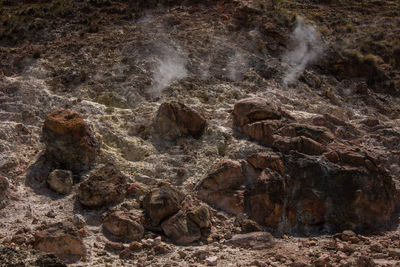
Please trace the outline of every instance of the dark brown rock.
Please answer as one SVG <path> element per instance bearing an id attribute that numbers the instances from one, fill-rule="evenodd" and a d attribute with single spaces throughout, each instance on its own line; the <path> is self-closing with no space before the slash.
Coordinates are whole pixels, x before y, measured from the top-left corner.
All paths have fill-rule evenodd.
<path id="1" fill-rule="evenodd" d="M 211 220 L 210 222 L 211 217 L 209 209 L 205 206 L 204 205 L 199 207 L 198 207 L 188 212 L 188 217 L 200 227 L 198 228 L 206 228 L 211 227 Z"/>
<path id="2" fill-rule="evenodd" d="M 275 229 L 281 221 L 284 209 L 284 204 L 286 196 L 286 192 L 285 183 L 282 177 L 275 172 L 266 169 L 254 182 L 249 188 L 249 192 L 247 201 L 248 205 L 247 209 L 250 217 L 257 222 L 261 224 Z"/>
<path id="3" fill-rule="evenodd" d="M 273 247 L 275 243 L 273 236 L 270 233 L 266 232 L 253 232 L 251 233 L 234 235 L 230 240 L 226 240 L 224 244 L 247 248 L 256 249 L 264 249 Z"/>
<path id="4" fill-rule="evenodd" d="M 191 108 L 181 103 L 177 102 L 172 102 L 168 103 L 163 103 L 160 107 L 157 114 L 156 119 L 156 129 L 159 134 L 164 138 L 169 140 L 173 140 L 183 135 L 189 135 L 195 138 L 199 138 L 203 133 L 206 126 L 206 121 L 204 117 L 198 112 Z"/>
<path id="5" fill-rule="evenodd" d="M 237 188 L 245 182 L 245 178 L 242 171 L 242 167 L 240 162 L 231 160 L 223 160 L 211 169 L 210 173 L 202 182 L 200 186 L 207 189 L 216 190 L 220 190 L 233 189 Z"/>
<path id="6" fill-rule="evenodd" d="M 160 224 L 163 220 L 177 212 L 181 209 L 183 199 L 185 195 L 173 187 L 167 185 L 163 185 L 160 187 L 154 189 L 147 194 L 144 198 L 142 202 L 145 214 L 151 226 L 156 226 Z"/>
<path id="7" fill-rule="evenodd" d="M 179 212 L 163 222 L 161 225 L 161 227 L 167 237 L 171 239 L 174 243 L 179 244 L 189 244 L 200 239 L 201 237 L 201 232 L 199 226 L 188 217 L 183 211 L 179 211 Z"/>
<path id="8" fill-rule="evenodd" d="M 247 158 L 248 162 L 255 168 L 257 169 L 264 170 L 265 168 L 269 168 L 274 170 L 278 172 L 279 174 L 284 175 L 284 165 L 280 155 L 273 153 L 257 153 L 251 155 Z"/>
<path id="9" fill-rule="evenodd" d="M 76 173 L 87 171 L 92 167 L 95 161 L 98 148 L 98 145 L 93 135 L 88 126 L 79 114 L 73 110 L 63 109 L 58 109 L 49 114 L 44 123 L 42 134 L 44 143 L 46 144 L 46 152 L 48 156 L 47 158 L 51 159 L 55 165 L 67 170 L 70 170 Z"/>
<path id="10" fill-rule="evenodd" d="M 73 181 L 73 176 L 71 171 L 56 169 L 51 172 L 47 180 L 47 182 L 50 188 L 54 191 L 60 194 L 68 194 L 72 191 Z"/>
<path id="11" fill-rule="evenodd" d="M 197 188 L 198 197 L 215 207 L 233 214 L 241 214 L 244 210 L 244 191 L 240 188 L 247 183 L 246 178 L 243 172 L 242 165 L 240 162 L 231 160 L 222 160 L 212 168 L 209 175 L 201 181 Z"/>
<path id="12" fill-rule="evenodd" d="M 281 112 L 277 105 L 276 105 L 271 101 L 265 98 L 251 97 L 253 98 L 248 98 L 240 100 L 235 103 L 233 112 L 235 124 L 241 127 L 247 124 L 258 121 L 264 120 L 277 119 L 281 119 Z"/>
<path id="13" fill-rule="evenodd" d="M 129 212 L 115 211 L 108 214 L 105 218 L 103 224 L 104 228 L 113 235 L 118 237 L 125 241 L 136 241 L 141 240 L 144 234 L 144 227 L 141 225 L 139 216 Z"/>
<path id="14" fill-rule="evenodd" d="M 4 194 L 8 189 L 9 187 L 9 183 L 7 179 L 8 178 L 6 178 L 0 174 L 0 196 Z"/>
<path id="15" fill-rule="evenodd" d="M 99 166 L 95 169 L 89 173 L 88 179 L 81 183 L 78 192 L 78 198 L 81 204 L 85 206 L 93 208 L 97 208 L 106 205 L 117 203 L 121 201 L 125 198 L 127 187 L 127 177 L 118 170 L 115 165 L 111 164 L 108 164 Z"/>
<path id="16" fill-rule="evenodd" d="M 60 258 L 64 260 L 78 260 L 82 257 L 86 255 L 86 248 L 80 235 L 78 231 L 73 224 L 66 222 L 58 223 L 49 226 L 44 230 L 35 233 L 35 240 L 33 244 L 33 248 L 41 251 L 53 253 Z"/>

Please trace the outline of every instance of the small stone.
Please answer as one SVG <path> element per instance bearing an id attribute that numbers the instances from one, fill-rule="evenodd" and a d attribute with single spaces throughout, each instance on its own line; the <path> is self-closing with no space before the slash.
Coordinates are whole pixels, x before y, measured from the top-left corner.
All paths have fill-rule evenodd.
<path id="1" fill-rule="evenodd" d="M 73 218 L 73 222 L 76 227 L 79 228 L 83 228 L 85 226 L 86 222 L 85 218 L 80 214 L 75 214 Z"/>
<path id="2" fill-rule="evenodd" d="M 56 169 L 51 172 L 47 180 L 47 182 L 50 188 L 54 191 L 58 193 L 63 195 L 68 194 L 72 191 L 73 181 L 73 176 L 72 171 Z"/>
<path id="3" fill-rule="evenodd" d="M 120 251 L 124 249 L 124 245 L 120 242 L 116 242 L 108 241 L 105 243 L 105 249 L 115 251 Z"/>
<path id="4" fill-rule="evenodd" d="M 129 248 L 131 251 L 136 252 L 141 250 L 142 248 L 142 244 L 136 241 L 134 241 L 130 243 Z"/>
<path id="5" fill-rule="evenodd" d="M 206 264 L 209 266 L 217 266 L 218 260 L 219 259 L 215 256 L 210 257 L 206 258 Z"/>

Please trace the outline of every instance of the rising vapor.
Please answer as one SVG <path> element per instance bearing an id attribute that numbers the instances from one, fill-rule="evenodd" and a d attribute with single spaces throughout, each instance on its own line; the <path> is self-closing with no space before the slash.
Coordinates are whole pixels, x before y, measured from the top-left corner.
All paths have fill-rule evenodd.
<path id="1" fill-rule="evenodd" d="M 314 26 L 306 24 L 302 18 L 298 16 L 296 27 L 292 33 L 293 49 L 289 51 L 284 55 L 283 60 L 287 65 L 287 69 L 284 76 L 283 81 L 285 85 L 292 84 L 298 79 L 303 72 L 307 65 L 313 62 L 321 55 L 322 51 L 322 45 L 318 35 L 317 31 Z"/>

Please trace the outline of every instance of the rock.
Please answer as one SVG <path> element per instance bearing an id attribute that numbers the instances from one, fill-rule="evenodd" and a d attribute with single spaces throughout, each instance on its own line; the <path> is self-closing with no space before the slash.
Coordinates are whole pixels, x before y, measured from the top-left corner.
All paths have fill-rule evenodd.
<path id="1" fill-rule="evenodd" d="M 137 241 L 134 241 L 130 243 L 129 248 L 131 251 L 136 252 L 142 250 L 142 244 Z"/>
<path id="2" fill-rule="evenodd" d="M 164 138 L 169 140 L 173 140 L 183 135 L 189 135 L 195 138 L 199 138 L 203 133 L 206 126 L 206 121 L 204 117 L 198 112 L 191 108 L 181 103 L 173 101 L 175 102 L 163 103 L 160 107 L 156 116 L 156 129 L 159 134 Z"/>
<path id="3" fill-rule="evenodd" d="M 160 224 L 163 220 L 172 215 L 180 210 L 182 202 L 184 198 L 184 194 L 179 191 L 173 187 L 167 185 L 163 185 L 160 187 L 154 189 L 147 194 L 142 201 L 142 205 L 146 216 L 149 221 L 151 226 L 156 226 Z"/>
<path id="4" fill-rule="evenodd" d="M 246 178 L 243 173 L 241 163 L 237 161 L 229 160 L 223 160 L 216 165 L 216 166 L 212 168 L 209 175 L 201 181 L 197 188 L 199 198 L 215 207 L 216 207 L 233 214 L 241 214 L 244 210 L 244 192 L 238 189 L 245 183 Z"/>
<path id="5" fill-rule="evenodd" d="M 8 178 L 3 177 L 0 173 L 0 196 L 4 194 L 7 191 L 9 187 L 9 183 L 7 179 Z"/>
<path id="6" fill-rule="evenodd" d="M 163 222 L 161 225 L 161 227 L 167 237 L 171 239 L 174 243 L 183 245 L 193 243 L 201 238 L 201 232 L 199 226 L 195 223 L 183 212 L 179 210 L 179 212 Z"/>
<path id="7" fill-rule="evenodd" d="M 373 259 L 367 256 L 361 256 L 357 258 L 355 263 L 357 267 L 373 267 L 377 266 L 373 260 Z"/>
<path id="8" fill-rule="evenodd" d="M 245 182 L 245 176 L 243 175 L 242 168 L 240 162 L 231 160 L 222 160 L 211 170 L 209 175 L 204 179 L 202 181 L 200 185 L 201 187 L 214 190 L 236 189 Z"/>
<path id="9" fill-rule="evenodd" d="M 73 176 L 71 171 L 66 170 L 54 169 L 50 174 L 47 180 L 47 182 L 50 188 L 56 192 L 63 195 L 68 194 L 72 191 L 73 181 Z"/>
<path id="10" fill-rule="evenodd" d="M 256 222 L 252 220 L 248 219 L 243 219 L 241 223 L 241 227 L 242 233 L 260 232 L 264 231 L 263 230 L 262 226 L 260 225 Z"/>
<path id="11" fill-rule="evenodd" d="M 206 260 L 205 260 L 207 265 L 210 266 L 217 266 L 218 261 L 218 257 L 217 256 L 214 256 L 206 258 Z"/>
<path id="12" fill-rule="evenodd" d="M 284 203 L 286 198 L 287 198 L 285 190 L 285 183 L 282 177 L 276 172 L 272 171 L 269 169 L 265 169 L 248 188 L 249 192 L 247 198 L 249 216 L 258 223 L 269 227 L 276 228 L 281 221 L 284 209 Z"/>
<path id="13" fill-rule="evenodd" d="M 233 236 L 230 240 L 226 240 L 225 243 L 227 245 L 239 246 L 240 247 L 255 249 L 262 249 L 271 248 L 274 246 L 275 242 L 273 237 L 270 233 L 266 232 L 254 232 L 252 233 L 243 234 L 239 234 L 233 235 Z"/>
<path id="14" fill-rule="evenodd" d="M 79 173 L 87 171 L 92 167 L 95 161 L 98 148 L 98 144 L 95 139 L 93 134 L 81 116 L 75 111 L 67 109 L 58 109 L 49 114 L 45 120 L 42 132 L 43 140 L 46 146 L 46 153 L 55 165 L 67 170 L 70 170 L 75 173 Z"/>
<path id="15" fill-rule="evenodd" d="M 115 165 L 109 163 L 104 165 L 99 166 L 95 169 L 90 172 L 87 179 L 80 184 L 78 192 L 78 198 L 81 204 L 87 207 L 96 208 L 111 204 L 117 203 L 123 200 L 125 197 L 127 189 L 127 177 L 118 170 Z"/>
<path id="16" fill-rule="evenodd" d="M 86 255 L 86 248 L 80 235 L 77 229 L 71 223 L 65 222 L 62 222 L 50 225 L 45 229 L 34 234 L 35 240 L 33 244 L 33 248 L 45 252 L 49 252 L 54 254 L 58 257 L 64 260 L 75 261 Z"/>
<path id="17" fill-rule="evenodd" d="M 263 120 L 280 119 L 282 114 L 279 108 L 273 102 L 269 100 L 264 98 L 253 97 L 251 98 L 246 98 L 236 102 L 234 106 L 233 114 L 234 116 L 234 120 L 235 124 L 241 127 L 247 124 L 254 122 Z"/>
<path id="18" fill-rule="evenodd" d="M 119 242 L 106 241 L 105 245 L 105 249 L 107 250 L 116 251 L 121 251 L 125 248 L 124 247 L 123 243 Z"/>
<path id="19" fill-rule="evenodd" d="M 111 212 L 105 217 L 103 225 L 106 230 L 112 234 L 126 241 L 137 241 L 141 239 L 144 234 L 144 227 L 140 224 L 139 219 L 136 215 L 136 217 L 132 213 L 120 211 Z"/>
<path id="20" fill-rule="evenodd" d="M 322 254 L 321 256 L 312 262 L 314 266 L 319 267 L 328 267 L 333 265 L 330 262 L 330 258 L 328 254 Z"/>
<path id="21" fill-rule="evenodd" d="M 86 223 L 86 219 L 80 214 L 75 214 L 73 218 L 73 222 L 76 227 L 79 228 L 79 229 L 84 227 Z"/>
<path id="22" fill-rule="evenodd" d="M 253 167 L 257 169 L 264 170 L 265 168 L 269 168 L 274 170 L 278 172 L 280 175 L 284 175 L 284 165 L 280 155 L 273 153 L 257 153 L 250 155 L 247 159 L 247 160 Z"/>
<path id="23" fill-rule="evenodd" d="M 188 217 L 201 228 L 207 228 L 211 227 L 211 220 L 210 222 L 211 217 L 209 209 L 205 206 L 201 206 L 197 208 L 196 208 L 191 211 L 188 212 Z"/>

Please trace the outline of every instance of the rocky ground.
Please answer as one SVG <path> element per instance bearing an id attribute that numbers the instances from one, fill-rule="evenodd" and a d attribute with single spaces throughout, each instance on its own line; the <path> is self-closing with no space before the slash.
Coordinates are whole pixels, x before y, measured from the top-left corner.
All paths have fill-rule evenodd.
<path id="1" fill-rule="evenodd" d="M 0 2 L 0 256 L 0 266 L 222 266 L 395 266 L 400 264 L 400 230 L 398 224 L 400 153 L 400 41 L 400 5 L 398 1 L 262 1 L 193 1 L 125 1 L 121 0 L 49 1 L 4 1 Z"/>

